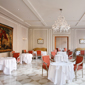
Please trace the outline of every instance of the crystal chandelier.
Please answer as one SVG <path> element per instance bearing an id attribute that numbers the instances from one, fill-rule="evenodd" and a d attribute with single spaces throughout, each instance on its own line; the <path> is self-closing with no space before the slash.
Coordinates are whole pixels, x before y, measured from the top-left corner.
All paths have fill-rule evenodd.
<path id="1" fill-rule="evenodd" d="M 60 15 L 57 20 L 58 21 L 54 21 L 56 22 L 52 25 L 52 29 L 55 31 L 64 32 L 68 32 L 69 28 L 70 30 L 70 25 L 68 25 L 67 20 L 66 22 L 65 17 Z M 62 12 L 62 9 L 59 10 Z"/>

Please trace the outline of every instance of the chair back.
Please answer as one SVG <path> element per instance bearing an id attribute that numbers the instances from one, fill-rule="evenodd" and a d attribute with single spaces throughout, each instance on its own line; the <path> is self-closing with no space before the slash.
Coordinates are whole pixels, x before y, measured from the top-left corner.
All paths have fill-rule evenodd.
<path id="1" fill-rule="evenodd" d="M 14 51 L 12 51 L 12 54 L 16 52 Z"/>
<path id="2" fill-rule="evenodd" d="M 73 57 L 73 52 L 71 51 L 69 51 L 68 56 L 69 59 L 72 59 Z"/>
<path id="3" fill-rule="evenodd" d="M 14 51 L 10 52 L 12 53 L 12 58 L 13 56 L 13 54 L 16 52 Z"/>
<path id="4" fill-rule="evenodd" d="M 26 53 L 26 50 L 22 50 L 22 53 Z"/>
<path id="5" fill-rule="evenodd" d="M 19 58 L 20 53 L 15 53 L 14 52 L 13 57 L 16 58 L 17 61 L 18 56 Z"/>
<path id="6" fill-rule="evenodd" d="M 33 51 L 29 50 L 31 51 L 28 51 L 28 53 L 33 54 Z"/>
<path id="7" fill-rule="evenodd" d="M 80 53 L 80 55 L 84 55 L 85 54 L 85 50 L 81 50 Z"/>
<path id="8" fill-rule="evenodd" d="M 64 48 L 64 52 L 68 51 L 67 50 L 67 48 Z"/>
<path id="9" fill-rule="evenodd" d="M 54 59 L 55 55 L 56 55 L 54 51 L 52 51 L 51 54 L 51 59 Z"/>
<path id="10" fill-rule="evenodd" d="M 54 50 L 55 54 L 57 54 L 57 50 L 56 49 Z"/>
<path id="11" fill-rule="evenodd" d="M 42 55 L 42 59 L 46 64 L 47 62 L 47 66 L 51 65 L 50 64 L 50 59 L 49 55 L 44 55 L 43 57 Z M 45 65 L 44 62 L 43 65 Z"/>
<path id="12" fill-rule="evenodd" d="M 61 50 L 58 48 L 56 48 L 57 52 L 59 52 Z"/>
<path id="13" fill-rule="evenodd" d="M 71 50 L 67 50 L 67 55 L 70 51 Z"/>
<path id="14" fill-rule="evenodd" d="M 41 51 L 39 50 L 37 50 L 37 55 L 41 55 Z"/>
<path id="15" fill-rule="evenodd" d="M 77 55 L 76 58 L 76 64 L 77 64 L 83 61 L 83 56 L 79 55 Z M 80 64 L 81 67 L 83 64 Z"/>

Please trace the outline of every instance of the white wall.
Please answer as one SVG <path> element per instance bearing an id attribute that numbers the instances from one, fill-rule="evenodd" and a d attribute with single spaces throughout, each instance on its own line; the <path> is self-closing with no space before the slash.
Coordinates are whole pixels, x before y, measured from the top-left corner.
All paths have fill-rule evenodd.
<path id="1" fill-rule="evenodd" d="M 72 29 L 67 33 L 61 33 L 52 31 L 52 28 L 50 27 L 30 27 L 29 30 L 29 35 L 30 33 L 29 40 L 30 38 L 29 45 L 29 50 L 31 50 L 36 47 L 42 47 L 42 46 L 47 48 L 48 52 L 49 55 L 51 51 L 55 49 L 55 36 L 68 36 L 69 38 L 69 49 L 73 51 L 77 48 L 79 48 L 77 47 L 85 48 L 85 44 L 81 44 L 79 43 L 79 39 L 83 39 L 81 38 L 85 39 L 85 29 L 74 29 L 70 28 Z M 47 41 L 42 45 L 40 45 L 36 44 L 38 38 L 40 38 L 40 37 L 44 39 L 44 41 Z"/>
<path id="2" fill-rule="evenodd" d="M 16 22 L 1 14 L 0 15 L 0 23 L 2 23 L 9 26 L 13 27 L 13 50 L 16 52 L 20 52 L 21 53 L 23 49 L 26 49 L 28 52 L 28 28 L 27 28 Z M 8 56 L 8 52 L 3 52 L 5 53 L 0 53 L 0 57 L 4 57 Z M 27 38 L 27 40 L 23 40 L 23 38 Z"/>

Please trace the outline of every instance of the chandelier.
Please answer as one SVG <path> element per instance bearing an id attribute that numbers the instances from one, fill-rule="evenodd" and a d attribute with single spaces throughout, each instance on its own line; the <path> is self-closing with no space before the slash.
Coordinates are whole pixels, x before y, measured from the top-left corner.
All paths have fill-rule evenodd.
<path id="1" fill-rule="evenodd" d="M 65 17 L 60 15 L 57 20 L 58 21 L 54 21 L 56 22 L 52 25 L 52 29 L 55 31 L 64 32 L 68 32 L 69 28 L 70 30 L 70 25 L 68 25 L 67 20 L 66 22 Z M 59 10 L 62 12 L 62 9 Z"/>

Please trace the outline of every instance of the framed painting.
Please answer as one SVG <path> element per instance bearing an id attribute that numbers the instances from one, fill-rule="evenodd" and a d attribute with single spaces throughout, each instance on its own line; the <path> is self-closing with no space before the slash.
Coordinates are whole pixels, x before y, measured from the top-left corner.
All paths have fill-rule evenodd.
<path id="1" fill-rule="evenodd" d="M 13 28 L 9 26 L 5 25 L 1 23 L 0 24 L 0 52 L 9 52 L 13 50 Z"/>
<path id="2" fill-rule="evenodd" d="M 39 44 L 43 44 L 44 42 L 44 40 L 42 39 L 37 39 L 37 43 Z"/>
<path id="3" fill-rule="evenodd" d="M 85 39 L 79 39 L 79 43 L 81 44 L 85 44 Z"/>

